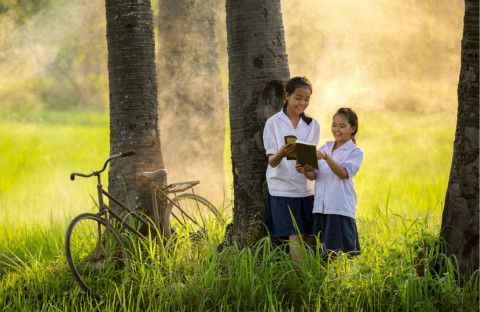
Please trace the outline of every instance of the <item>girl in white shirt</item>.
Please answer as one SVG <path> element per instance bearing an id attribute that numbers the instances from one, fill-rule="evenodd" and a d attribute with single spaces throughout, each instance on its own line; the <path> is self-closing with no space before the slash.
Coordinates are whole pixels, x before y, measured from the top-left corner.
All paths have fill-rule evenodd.
<path id="1" fill-rule="evenodd" d="M 331 129 L 335 141 L 326 142 L 317 152 L 319 169 L 315 170 L 311 167 L 297 165 L 297 170 L 305 175 L 309 180 L 315 180 L 314 219 L 314 235 L 320 235 L 319 239 L 325 249 L 329 252 L 341 251 L 353 255 L 360 253 L 355 217 L 357 206 L 357 199 L 353 179 L 359 169 L 363 159 L 363 152 L 355 144 L 355 135 L 358 130 L 358 119 L 356 114 L 351 108 L 340 108 L 333 117 Z"/>
<path id="2" fill-rule="evenodd" d="M 285 94 L 285 105 L 281 110 L 269 118 L 265 125 L 263 136 L 264 147 L 268 158 L 268 164 L 266 175 L 269 193 L 266 206 L 265 217 L 265 224 L 270 235 L 282 238 L 288 238 L 290 242 L 300 243 L 300 235 L 312 235 L 313 227 L 313 216 L 312 212 L 313 204 L 314 182 L 309 180 L 295 169 L 296 160 L 287 158 L 287 154 L 291 154 L 295 149 L 294 144 L 285 144 L 285 136 L 293 135 L 299 140 L 314 144 L 318 143 L 320 131 L 320 127 L 317 121 L 305 115 L 304 111 L 308 107 L 312 89 L 311 83 L 304 77 L 294 77 L 287 82 Z M 294 247 L 289 250 L 293 259 L 298 258 Z"/>

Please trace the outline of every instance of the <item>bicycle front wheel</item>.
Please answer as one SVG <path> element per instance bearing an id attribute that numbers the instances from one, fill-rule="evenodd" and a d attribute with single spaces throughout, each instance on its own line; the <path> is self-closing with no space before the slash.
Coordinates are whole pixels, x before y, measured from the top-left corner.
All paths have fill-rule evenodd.
<path id="1" fill-rule="evenodd" d="M 165 210 L 164 223 L 164 227 L 167 238 L 172 234 L 185 234 L 191 237 L 199 237 L 197 236 L 207 237 L 211 234 L 217 232 L 219 227 L 224 225 L 224 221 L 220 213 L 215 206 L 206 199 L 198 195 L 187 193 L 174 197 Z"/>
<path id="2" fill-rule="evenodd" d="M 67 229 L 65 241 L 65 248 L 67 261 L 70 269 L 76 281 L 85 292 L 101 297 L 102 293 L 111 283 L 121 279 L 127 265 L 128 259 L 120 239 L 118 235 L 105 220 L 95 214 L 87 213 L 78 216 L 72 220 Z"/>

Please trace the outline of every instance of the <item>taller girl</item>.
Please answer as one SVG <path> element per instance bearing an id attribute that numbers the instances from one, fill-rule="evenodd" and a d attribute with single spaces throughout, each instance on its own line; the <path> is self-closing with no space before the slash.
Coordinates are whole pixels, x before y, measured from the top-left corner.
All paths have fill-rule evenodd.
<path id="1" fill-rule="evenodd" d="M 315 119 L 306 116 L 304 112 L 309 105 L 310 97 L 312 93 L 312 85 L 306 77 L 293 77 L 287 82 L 285 90 L 285 103 L 282 109 L 267 120 L 264 130 L 263 139 L 265 150 L 268 157 L 268 164 L 266 175 L 269 193 L 266 210 L 265 221 L 270 235 L 288 239 L 292 243 L 300 243 L 300 235 L 312 235 L 313 229 L 313 216 L 312 212 L 313 206 L 314 182 L 309 180 L 295 169 L 296 159 L 287 159 L 287 155 L 296 151 L 293 143 L 286 144 L 285 136 L 295 136 L 298 140 L 314 144 L 318 143 L 320 132 L 320 125 Z M 299 258 L 294 248 L 290 248 L 293 260 Z"/>

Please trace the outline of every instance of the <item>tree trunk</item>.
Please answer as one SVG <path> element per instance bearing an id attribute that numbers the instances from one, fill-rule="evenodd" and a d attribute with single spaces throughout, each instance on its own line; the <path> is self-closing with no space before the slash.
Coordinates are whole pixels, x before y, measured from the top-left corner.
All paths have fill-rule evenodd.
<path id="1" fill-rule="evenodd" d="M 458 88 L 458 112 L 452 164 L 442 220 L 441 237 L 445 239 L 450 252 L 455 255 L 458 261 L 461 276 L 466 280 L 472 272 L 478 269 L 479 261 L 479 130 L 479 25 L 479 0 L 466 0 L 465 5 L 464 27 L 461 54 L 461 67 Z"/>
<path id="2" fill-rule="evenodd" d="M 234 218 L 227 230 L 227 241 L 233 241 L 242 245 L 250 245 L 263 236 L 262 218 L 267 190 L 265 175 L 267 164 L 267 159 L 263 145 L 262 137 L 265 120 L 278 110 L 283 103 L 283 89 L 280 83 L 284 84 L 289 78 L 289 71 L 285 43 L 280 1 L 276 0 L 247 0 L 243 1 L 227 0 L 226 5 L 226 15 L 229 67 L 229 101 L 231 140 L 232 166 L 234 187 Z"/>
<path id="3" fill-rule="evenodd" d="M 117 198 L 128 202 L 133 207 L 139 207 L 151 215 L 151 197 L 148 185 L 135 176 L 140 172 L 146 170 L 155 170 L 163 167 L 160 145 L 160 132 L 158 123 L 157 100 L 157 89 L 153 24 L 150 0 L 137 1 L 123 0 L 106 0 L 108 60 L 110 107 L 110 153 L 114 154 L 132 149 L 136 149 L 136 155 L 129 157 L 117 159 L 111 163 L 109 171 L 109 191 Z"/>
<path id="4" fill-rule="evenodd" d="M 171 181 L 185 181 L 186 179 L 201 180 L 198 191 L 204 196 L 217 202 L 224 199 L 224 180 L 223 157 L 225 129 L 225 112 L 226 100 L 222 86 L 220 75 L 216 30 L 216 8 L 214 0 L 159 0 L 159 19 L 158 23 L 159 35 L 159 76 L 160 86 L 159 90 L 160 108 L 162 112 L 161 123 L 164 161 L 170 173 L 169 177 Z"/>

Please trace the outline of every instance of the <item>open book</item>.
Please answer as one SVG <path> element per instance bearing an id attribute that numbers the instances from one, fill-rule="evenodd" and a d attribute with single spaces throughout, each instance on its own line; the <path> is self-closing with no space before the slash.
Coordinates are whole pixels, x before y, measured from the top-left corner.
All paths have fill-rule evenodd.
<path id="1" fill-rule="evenodd" d="M 287 160 L 297 160 L 297 163 L 303 165 L 309 165 L 314 168 L 318 170 L 318 163 L 316 149 L 316 145 L 300 141 L 293 135 L 285 136 L 285 144 L 295 143 L 295 152 L 287 155 Z"/>

